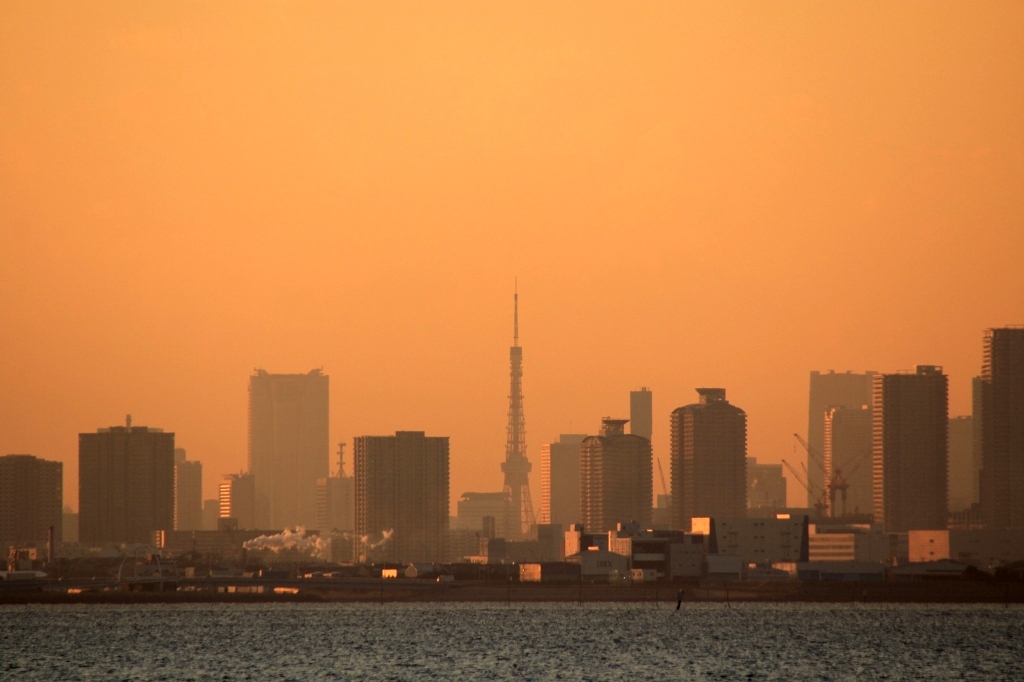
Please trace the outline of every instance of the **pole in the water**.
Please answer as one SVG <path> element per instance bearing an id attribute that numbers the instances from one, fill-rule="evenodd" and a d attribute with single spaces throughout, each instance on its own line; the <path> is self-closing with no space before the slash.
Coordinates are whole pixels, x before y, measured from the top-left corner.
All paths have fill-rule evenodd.
<path id="1" fill-rule="evenodd" d="M 677 593 L 677 605 L 676 610 L 680 610 L 684 597 L 684 591 L 680 589 Z"/>

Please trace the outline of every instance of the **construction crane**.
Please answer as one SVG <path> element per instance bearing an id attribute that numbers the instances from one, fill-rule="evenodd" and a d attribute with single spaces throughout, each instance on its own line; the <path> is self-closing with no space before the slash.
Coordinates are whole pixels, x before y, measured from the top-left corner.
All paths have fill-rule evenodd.
<path id="1" fill-rule="evenodd" d="M 822 472 L 826 483 L 825 488 L 827 503 L 827 516 L 836 517 L 836 492 L 841 493 L 842 515 L 846 515 L 846 504 L 847 492 L 849 485 L 839 467 L 833 466 L 826 468 L 823 457 L 804 439 L 798 433 L 793 434 L 808 455 L 808 460 L 813 461 Z M 832 469 L 831 473 L 828 468 Z"/>
<path id="2" fill-rule="evenodd" d="M 812 488 L 812 485 L 801 476 L 793 466 L 784 459 L 781 461 L 802 487 L 808 491 L 812 496 L 816 494 Z M 814 505 L 819 517 L 824 517 L 826 514 L 827 504 L 826 499 L 826 492 L 822 490 L 819 499 Z"/>
<path id="3" fill-rule="evenodd" d="M 666 483 L 666 481 L 661 463 L 660 458 L 656 458 L 662 487 L 663 489 L 663 493 L 665 496 L 669 496 L 669 492 Z"/>

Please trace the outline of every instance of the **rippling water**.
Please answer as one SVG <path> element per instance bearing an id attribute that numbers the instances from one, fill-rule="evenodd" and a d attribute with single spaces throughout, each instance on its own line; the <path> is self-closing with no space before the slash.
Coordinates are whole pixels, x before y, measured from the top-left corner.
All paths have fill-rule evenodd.
<path id="1" fill-rule="evenodd" d="M 223 605 L 37 606 L 0 607 L 0 678 L 74 680 L 392 679 L 397 680 L 471 679 L 659 680 L 686 679 L 878 680 L 983 679 L 1024 680 L 1024 608 L 999 606 L 743 604 L 687 604 L 677 613 L 673 605 L 601 604 L 539 604 Z"/>

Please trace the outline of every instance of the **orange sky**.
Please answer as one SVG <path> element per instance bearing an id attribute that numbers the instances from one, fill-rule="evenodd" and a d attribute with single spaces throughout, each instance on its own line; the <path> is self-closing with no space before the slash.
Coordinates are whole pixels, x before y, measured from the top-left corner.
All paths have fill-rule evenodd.
<path id="1" fill-rule="evenodd" d="M 504 448 L 513 280 L 519 276 L 525 403 L 534 500 L 539 507 L 539 445 L 569 430 L 594 432 L 603 415 L 628 416 L 628 390 L 644 385 L 655 391 L 655 452 L 668 467 L 668 413 L 695 400 L 695 386 L 721 386 L 748 415 L 749 454 L 770 461 L 793 457 L 793 431 L 805 431 L 809 370 L 899 370 L 921 363 L 944 365 L 951 378 L 951 414 L 970 413 L 969 379 L 980 370 L 982 329 L 1024 320 L 1024 3 L 426 3 L 51 3 L 6 1 L 0 7 L 0 454 L 22 452 L 65 461 L 65 501 L 77 507 L 77 434 L 124 421 L 173 429 L 178 443 L 203 462 L 205 497 L 212 497 L 220 474 L 245 468 L 247 379 L 253 368 L 300 373 L 321 365 L 331 378 L 331 440 L 414 429 L 451 437 L 452 504 L 464 490 L 499 489 Z M 806 498 L 791 481 L 790 502 Z"/>

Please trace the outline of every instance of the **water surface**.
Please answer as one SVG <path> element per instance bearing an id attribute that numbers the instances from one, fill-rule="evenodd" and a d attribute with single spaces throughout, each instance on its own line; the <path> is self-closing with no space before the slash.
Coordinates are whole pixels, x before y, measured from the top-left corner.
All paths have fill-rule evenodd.
<path id="1" fill-rule="evenodd" d="M 400 680 L 471 679 L 603 680 L 734 679 L 823 680 L 1024 680 L 1024 608 L 1018 606 L 954 605 L 798 604 L 686 604 L 678 613 L 673 605 L 631 604 L 340 604 L 0 606 L 0 679 L 116 680 L 377 679 Z"/>

